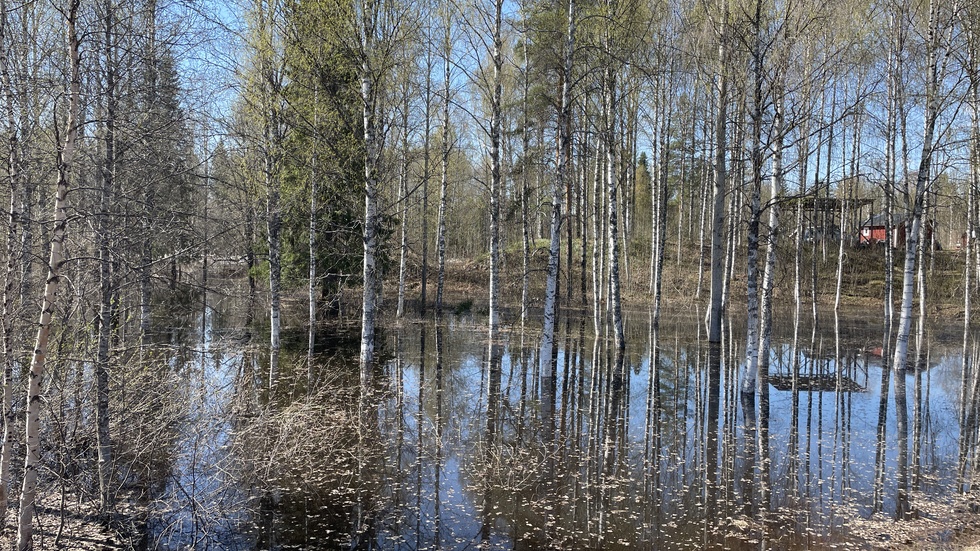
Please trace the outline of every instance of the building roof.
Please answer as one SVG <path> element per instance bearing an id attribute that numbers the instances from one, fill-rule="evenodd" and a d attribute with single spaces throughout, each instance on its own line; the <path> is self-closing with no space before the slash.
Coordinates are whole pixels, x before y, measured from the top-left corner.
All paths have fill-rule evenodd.
<path id="1" fill-rule="evenodd" d="M 882 212 L 881 214 L 874 215 L 869 219 L 865 221 L 861 224 L 861 227 L 886 227 L 887 216 Z M 891 225 L 896 226 L 904 220 L 904 218 L 893 215 Z"/>

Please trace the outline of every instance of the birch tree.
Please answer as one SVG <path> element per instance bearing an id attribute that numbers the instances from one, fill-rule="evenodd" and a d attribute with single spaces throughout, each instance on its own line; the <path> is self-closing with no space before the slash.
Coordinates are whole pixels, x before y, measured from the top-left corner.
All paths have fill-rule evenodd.
<path id="1" fill-rule="evenodd" d="M 751 20 L 752 36 L 748 39 L 751 41 L 752 89 L 752 110 L 751 119 L 752 131 L 750 161 L 752 171 L 750 197 L 750 214 L 747 237 L 747 268 L 746 272 L 747 294 L 747 320 L 746 365 L 741 388 L 741 393 L 755 395 L 759 358 L 758 354 L 759 334 L 758 259 L 761 208 L 761 195 L 764 153 L 765 146 L 762 142 L 763 130 L 764 99 L 763 95 L 764 61 L 762 28 L 762 0 L 756 0 L 754 14 Z"/>
<path id="2" fill-rule="evenodd" d="M 45 371 L 52 317 L 56 304 L 56 295 L 61 276 L 66 224 L 66 196 L 70 187 L 77 139 L 81 125 L 80 110 L 80 39 L 76 28 L 80 0 L 71 0 L 64 11 L 67 40 L 68 72 L 68 106 L 67 117 L 63 127 L 64 138 L 58 149 L 58 170 L 55 200 L 53 205 L 54 225 L 51 237 L 47 276 L 43 296 L 36 340 L 32 357 L 27 389 L 26 444 L 24 475 L 21 496 L 17 540 L 17 550 L 22 551 L 33 550 L 33 528 L 38 472 L 40 465 L 40 412 L 42 399 L 41 384 Z"/>
<path id="3" fill-rule="evenodd" d="M 95 364 L 96 394 L 96 435 L 98 462 L 99 496 L 99 515 L 106 520 L 112 504 L 111 488 L 112 448 L 109 423 L 109 380 L 110 344 L 114 314 L 115 282 L 112 267 L 114 262 L 111 235 L 110 205 L 118 200 L 115 196 L 117 100 L 117 62 L 115 8 L 110 1 L 105 3 L 104 10 L 103 74 L 104 88 L 101 95 L 104 99 L 104 121 L 101 129 L 104 155 L 99 172 L 101 183 L 99 198 L 97 226 L 100 298 L 97 326 L 97 351 Z"/>
<path id="4" fill-rule="evenodd" d="M 409 96 L 410 92 L 409 79 L 406 75 L 401 80 L 402 95 L 401 108 L 401 155 L 399 171 L 398 203 L 400 207 L 400 238 L 396 317 L 403 318 L 405 309 L 405 294 L 407 271 L 408 241 L 408 198 L 409 194 L 408 181 L 410 159 L 409 152 Z M 409 67 L 407 59 L 403 61 L 403 67 Z"/>
<path id="5" fill-rule="evenodd" d="M 502 124 L 501 119 L 502 75 L 503 59 L 501 34 L 503 22 L 502 16 L 503 0 L 494 0 L 493 6 L 491 58 L 493 63 L 490 104 L 490 127 L 489 132 L 490 146 L 490 257 L 489 306 L 489 332 L 490 346 L 495 347 L 499 329 L 500 307 L 500 206 L 503 183 L 501 161 L 501 136 Z M 491 363 L 495 362 L 495 352 L 500 352 L 494 348 L 491 354 Z"/>
<path id="6" fill-rule="evenodd" d="M 250 48 L 253 58 L 247 75 L 250 94 L 248 101 L 260 128 L 259 135 L 251 137 L 261 158 L 262 183 L 265 193 L 265 212 L 267 236 L 269 276 L 270 363 L 268 385 L 273 386 L 277 377 L 281 340 L 282 313 L 281 308 L 282 280 L 282 193 L 281 166 L 285 128 L 285 107 L 283 103 L 284 70 L 283 47 L 283 7 L 279 0 L 255 0 L 251 9 Z"/>
<path id="7" fill-rule="evenodd" d="M 442 4 L 443 13 L 442 60 L 443 70 L 442 97 L 442 122 L 440 177 L 440 193 L 437 226 L 437 277 L 436 310 L 437 316 L 441 318 L 443 305 L 445 278 L 446 256 L 446 227 L 449 175 L 449 166 L 451 146 L 450 129 L 451 77 L 452 35 L 452 20 L 453 16 L 452 3 L 448 1 Z"/>
<path id="8" fill-rule="evenodd" d="M 945 79 L 946 62 L 951 48 L 947 34 L 952 31 L 951 16 L 937 1 L 929 1 L 928 29 L 926 39 L 925 88 L 922 150 L 914 186 L 910 191 L 911 210 L 909 220 L 906 224 L 905 253 L 900 313 L 891 368 L 896 372 L 896 409 L 904 407 L 904 383 L 904 372 L 908 355 L 908 345 L 913 314 L 912 309 L 914 298 L 916 260 L 920 244 L 920 230 L 926 196 L 932 181 L 931 169 L 936 135 L 936 125 L 944 100 L 942 86 Z M 902 456 L 908 453 L 908 428 L 901 413 L 898 417 L 899 463 L 896 515 L 900 519 L 908 517 L 912 513 L 907 470 L 900 467 L 903 463 Z"/>
<path id="9" fill-rule="evenodd" d="M 572 73 L 575 45 L 576 9 L 575 0 L 568 0 L 567 17 L 567 26 L 565 32 L 562 65 L 560 76 L 561 87 L 557 126 L 557 163 L 552 187 L 550 238 L 544 303 L 541 362 L 541 377 L 550 378 L 553 374 L 552 358 L 554 343 L 554 333 L 558 312 L 557 288 L 558 284 L 561 225 L 563 220 L 561 210 L 563 201 L 562 192 L 568 185 L 571 157 L 571 113 Z"/>
<path id="10" fill-rule="evenodd" d="M 714 177 L 711 207 L 710 300 L 708 338 L 710 343 L 720 343 L 722 336 L 722 318 L 723 314 L 725 247 L 724 240 L 725 218 L 725 197 L 727 174 L 726 170 L 728 86 L 727 66 L 729 59 L 728 32 L 728 2 L 723 5 L 720 21 L 715 22 L 715 31 L 718 38 L 718 55 L 716 72 L 714 76 L 715 96 Z"/>
<path id="11" fill-rule="evenodd" d="M 9 44 L 13 43 L 9 29 L 8 4 L 6 0 L 0 0 L 0 84 L 3 88 L 3 103 L 6 140 L 8 148 L 6 159 L 6 182 L 9 195 L 9 205 L 7 214 L 7 231 L 5 247 L 6 259 L 2 300 L 2 311 L 0 315 L 0 339 L 3 351 L 2 406 L 1 414 L 3 425 L 2 440 L 0 444 L 0 517 L 1 529 L 5 531 L 5 520 L 8 506 L 12 447 L 12 426 L 15 419 L 13 407 L 14 330 L 13 325 L 13 310 L 15 301 L 16 265 L 19 250 L 18 231 L 20 219 L 18 195 L 22 186 L 19 154 L 19 137 L 15 109 Z"/>
<path id="12" fill-rule="evenodd" d="M 980 189 L 980 68 L 980 10 L 975 5 L 966 10 L 967 58 L 967 75 L 969 79 L 969 94 L 968 99 L 971 110 L 970 147 L 970 180 L 967 195 L 967 216 L 964 249 L 964 271 L 963 282 L 964 296 L 963 300 L 964 314 L 963 324 L 960 401 L 959 476 L 959 492 L 966 492 L 969 487 L 966 477 L 968 447 L 971 437 L 968 422 L 969 385 L 974 375 L 971 368 L 975 359 L 971 354 L 972 304 L 973 279 L 978 276 L 973 271 L 973 251 L 976 247 L 975 236 L 977 229 L 976 211 L 977 207 L 977 194 Z"/>
<path id="13" fill-rule="evenodd" d="M 362 322 L 360 360 L 362 385 L 374 367 L 375 351 L 375 330 L 378 299 L 378 255 L 379 251 L 378 202 L 378 164 L 380 156 L 380 146 L 376 125 L 376 98 L 375 81 L 377 77 L 375 71 L 377 62 L 375 58 L 376 34 L 378 30 L 378 0 L 360 0 L 356 5 L 357 28 L 359 34 L 361 63 L 360 76 L 364 146 L 364 188 L 365 196 L 363 226 Z"/>
<path id="14" fill-rule="evenodd" d="M 616 121 L 618 112 L 617 79 L 617 70 L 614 53 L 616 47 L 614 25 L 619 8 L 618 0 L 606 0 L 604 5 L 605 17 L 602 33 L 602 44 L 605 66 L 602 73 L 602 125 L 602 133 L 605 149 L 605 168 L 604 175 L 608 204 L 607 218 L 608 224 L 607 236 L 608 248 L 609 276 L 608 284 L 609 294 L 609 304 L 616 348 L 620 354 L 626 348 L 621 306 L 619 216 L 618 192 L 619 148 Z"/>

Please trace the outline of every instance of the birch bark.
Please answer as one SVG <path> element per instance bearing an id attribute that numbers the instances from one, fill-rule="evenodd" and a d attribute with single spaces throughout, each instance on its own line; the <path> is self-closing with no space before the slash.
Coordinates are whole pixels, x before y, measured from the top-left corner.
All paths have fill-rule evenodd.
<path id="1" fill-rule="evenodd" d="M 728 85 L 726 64 L 728 60 L 727 28 L 728 8 L 726 2 L 719 31 L 718 62 L 719 69 L 715 76 L 716 96 L 714 179 L 712 191 L 710 285 L 710 303 L 708 337 L 709 343 L 720 344 L 722 337 L 722 325 L 724 285 L 725 249 L 724 229 L 725 224 L 726 150 L 728 91 Z"/>
<path id="2" fill-rule="evenodd" d="M 55 222 L 51 236 L 49 261 L 35 346 L 28 380 L 27 411 L 25 428 L 26 450 L 17 539 L 17 550 L 22 551 L 33 550 L 33 525 L 40 455 L 40 438 L 41 380 L 44 375 L 52 317 L 56 301 L 56 293 L 59 285 L 66 225 L 66 197 L 69 187 L 80 123 L 80 40 L 76 28 L 80 0 L 71 0 L 64 13 L 67 33 L 69 62 L 69 98 L 68 115 L 65 125 L 65 138 L 58 151 L 58 176 L 53 210 Z"/>
<path id="3" fill-rule="evenodd" d="M 0 336 L 3 352 L 2 407 L 0 411 L 4 427 L 0 444 L 0 530 L 4 530 L 7 510 L 11 464 L 12 440 L 11 428 L 16 419 L 13 408 L 13 371 L 14 365 L 13 328 L 14 288 L 16 280 L 16 263 L 19 251 L 18 232 L 20 217 L 18 196 L 21 176 L 20 159 L 18 155 L 19 145 L 10 68 L 10 56 L 8 48 L 0 48 L 0 86 L 3 86 L 4 106 L 6 112 L 8 152 L 6 160 L 8 190 L 10 201 L 7 214 L 6 260 L 2 301 L 2 312 L 0 316 Z M 7 44 L 8 6 L 6 0 L 0 0 L 0 44 Z"/>
<path id="4" fill-rule="evenodd" d="M 364 182 L 365 200 L 363 233 L 362 306 L 362 324 L 360 354 L 359 359 L 362 385 L 368 380 L 375 361 L 375 330 L 379 285 L 377 269 L 378 239 L 378 206 L 377 167 L 379 151 L 376 123 L 373 61 L 377 15 L 375 0 L 360 0 L 358 9 L 361 54 L 360 85 L 365 154 L 364 161 Z"/>
<path id="5" fill-rule="evenodd" d="M 763 109 L 763 64 L 761 37 L 761 1 L 757 0 L 752 24 L 755 37 L 752 54 L 753 76 L 751 168 L 752 178 L 750 197 L 750 214 L 747 239 L 747 269 L 746 273 L 747 297 L 746 364 L 741 386 L 741 393 L 755 395 L 759 359 L 758 355 L 759 335 L 758 262 L 760 221 L 761 215 L 761 200 L 763 149 L 762 141 Z M 750 403 L 754 406 L 754 399 Z"/>
<path id="6" fill-rule="evenodd" d="M 939 85 L 942 81 L 939 73 L 938 50 L 941 32 L 939 26 L 939 5 L 934 1 L 930 1 L 930 9 L 928 42 L 927 47 L 925 112 L 922 151 L 914 189 L 911 195 L 912 205 L 910 220 L 906 225 L 905 252 L 900 316 L 891 366 L 896 375 L 896 410 L 904 406 L 905 398 L 904 376 L 908 353 L 908 345 L 913 314 L 912 309 L 915 288 L 916 260 L 920 243 L 920 231 L 926 195 L 931 183 L 931 165 L 935 135 L 935 129 L 940 109 Z M 907 415 L 898 415 L 899 461 L 896 516 L 901 519 L 911 514 L 911 498 L 909 493 L 907 468 L 908 438 Z"/>
<path id="7" fill-rule="evenodd" d="M 555 326 L 558 314 L 558 301 L 557 292 L 562 215 L 561 211 L 562 199 L 562 191 L 567 186 L 571 149 L 571 89 L 573 54 L 575 43 L 575 27 L 576 21 L 575 0 L 569 0 L 568 5 L 564 55 L 561 79 L 561 94 L 558 118 L 557 164 L 555 177 L 552 188 L 552 196 L 551 231 L 545 293 L 543 327 L 542 334 L 541 377 L 553 377 L 552 355 L 554 343 Z"/>
<path id="8" fill-rule="evenodd" d="M 437 242 L 437 261 L 438 267 L 436 305 L 437 316 L 441 317 L 442 313 L 445 275 L 446 253 L 446 224 L 450 143 L 450 115 L 451 87 L 450 57 L 452 52 L 451 31 L 451 15 L 450 8 L 447 2 L 444 26 L 443 49 L 443 70 L 444 74 L 442 116 L 441 168 L 440 199 L 438 211 Z"/>

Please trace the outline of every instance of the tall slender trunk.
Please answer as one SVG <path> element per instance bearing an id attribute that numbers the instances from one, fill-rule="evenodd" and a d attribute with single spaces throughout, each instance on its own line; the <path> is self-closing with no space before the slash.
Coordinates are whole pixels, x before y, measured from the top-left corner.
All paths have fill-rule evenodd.
<path id="1" fill-rule="evenodd" d="M 578 209 L 579 226 L 578 230 L 581 238 L 580 259 L 580 298 L 583 311 L 588 307 L 587 293 L 588 281 L 586 275 L 587 271 L 588 249 L 589 241 L 588 236 L 589 232 L 588 207 L 588 182 L 589 164 L 588 159 L 589 145 L 588 136 L 583 132 L 578 145 L 579 159 L 578 166 L 579 192 L 580 199 Z"/>
<path id="2" fill-rule="evenodd" d="M 726 2 L 722 16 L 721 27 L 718 31 L 719 36 L 718 57 L 718 70 L 715 76 L 716 100 L 714 178 L 712 193 L 711 254 L 710 303 L 708 337 L 709 343 L 720 344 L 722 336 L 723 294 L 724 281 L 725 249 L 724 229 L 725 223 L 726 149 L 728 90 L 727 70 L 728 56 L 727 32 L 728 18 L 728 6 Z"/>
<path id="3" fill-rule="evenodd" d="M 751 163 L 752 177 L 750 199 L 750 214 L 747 238 L 747 268 L 746 272 L 747 296 L 746 365 L 741 387 L 741 393 L 755 395 L 759 360 L 759 314 L 758 269 L 759 235 L 760 230 L 763 151 L 762 136 L 763 114 L 763 66 L 761 27 L 761 0 L 757 0 L 753 22 L 755 41 L 752 54 L 753 62 L 753 90 Z M 755 406 L 754 399 L 741 402 Z"/>
<path id="4" fill-rule="evenodd" d="M 617 353 L 619 356 L 625 348 L 625 338 L 622 319 L 620 273 L 620 251 L 618 190 L 619 152 L 620 146 L 617 135 L 616 120 L 619 115 L 618 111 L 615 58 L 614 53 L 613 22 L 618 13 L 618 0 L 605 0 L 605 26 L 602 30 L 602 50 L 605 60 L 605 67 L 602 73 L 602 134 L 606 164 L 604 171 L 607 207 L 605 220 L 607 224 L 605 235 L 608 249 L 608 298 L 607 307 L 611 319 Z"/>
<path id="5" fill-rule="evenodd" d="M 492 347 L 496 339 L 499 325 L 499 314 L 500 228 L 500 208 L 502 181 L 501 158 L 501 100 L 502 92 L 501 73 L 503 64 L 501 31 L 502 23 L 502 0 L 495 0 L 494 5 L 494 18 L 492 55 L 493 75 L 491 104 L 490 143 L 491 180 L 490 191 L 490 259 L 489 304 L 489 332 Z"/>
<path id="6" fill-rule="evenodd" d="M 561 80 L 561 103 L 559 107 L 558 118 L 557 164 L 555 178 L 552 188 L 552 198 L 551 235 L 547 271 L 542 335 L 541 370 L 541 377 L 551 377 L 553 373 L 552 354 L 554 343 L 554 331 L 558 315 L 558 304 L 557 289 L 559 270 L 560 238 L 562 219 L 561 207 L 563 199 L 562 192 L 568 185 L 571 148 L 571 91 L 572 67 L 575 42 L 575 0 L 569 0 L 568 6 L 564 56 Z"/>
<path id="7" fill-rule="evenodd" d="M 80 0 L 71 0 L 65 12 L 69 60 L 69 98 L 68 115 L 65 126 L 65 138 L 58 151 L 58 177 L 53 211 L 55 222 L 51 236 L 48 270 L 43 296 L 37 335 L 32 358 L 28 385 L 26 422 L 25 427 L 26 451 L 17 540 L 17 550 L 27 551 L 33 548 L 33 525 L 38 473 L 40 458 L 40 438 L 41 380 L 44 374 L 51 323 L 63 259 L 63 248 L 66 226 L 66 196 L 69 188 L 80 121 L 80 38 L 75 30 Z"/>
<path id="8" fill-rule="evenodd" d="M 278 367 L 281 344 L 282 235 L 281 186 L 279 160 L 281 141 L 281 115 L 279 107 L 281 84 L 279 72 L 273 59 L 275 43 L 275 8 L 270 6 L 268 14 L 265 6 L 259 6 L 260 28 L 269 49 L 260 53 L 260 69 L 262 77 L 263 143 L 263 174 L 266 193 L 266 215 L 269 275 L 270 354 L 269 383 L 270 388 L 274 385 L 278 374 Z"/>
<path id="9" fill-rule="evenodd" d="M 446 257 L 446 226 L 448 183 L 450 147 L 450 96 L 451 88 L 450 74 L 451 38 L 450 7 L 448 2 L 446 6 L 443 49 L 443 67 L 444 71 L 442 125 L 440 202 L 438 212 L 437 243 L 438 268 L 436 305 L 437 317 L 442 315 Z"/>
<path id="10" fill-rule="evenodd" d="M 892 211 L 893 197 L 897 175 L 896 150 L 897 130 L 896 116 L 899 99 L 900 48 L 901 48 L 899 16 L 893 14 L 891 22 L 893 39 L 889 44 L 888 75 L 888 99 L 886 129 L 885 203 L 884 207 L 885 227 L 885 295 L 883 307 L 884 327 L 883 350 L 882 357 L 886 358 L 891 348 L 891 336 L 893 332 L 893 252 Z M 876 439 L 876 449 L 873 488 L 872 511 L 877 512 L 883 511 L 884 491 L 884 477 L 886 458 L 886 430 L 888 398 L 892 370 L 883 362 L 880 390 L 879 412 Z"/>
<path id="11" fill-rule="evenodd" d="M 420 313 L 424 316 L 427 308 L 428 262 L 428 237 L 429 221 L 428 212 L 430 169 L 431 110 L 431 79 L 432 63 L 431 48 L 426 48 L 426 62 L 424 100 L 425 101 L 424 112 L 423 161 L 421 213 L 421 270 Z"/>
<path id="12" fill-rule="evenodd" d="M 19 248 L 17 232 L 20 218 L 18 195 L 21 185 L 21 167 L 18 152 L 20 146 L 15 114 L 10 67 L 10 54 L 8 48 L 0 48 L 0 84 L 3 88 L 4 106 L 6 112 L 8 149 L 6 161 L 7 183 L 10 203 L 7 214 L 6 261 L 0 321 L 0 339 L 3 351 L 2 408 L 0 414 L 3 424 L 2 440 L 0 444 L 0 530 L 5 530 L 5 522 L 8 505 L 12 446 L 12 427 L 16 419 L 13 407 L 13 378 L 14 356 L 13 332 L 16 273 Z M 8 6 L 6 0 L 0 0 L 0 44 L 7 44 Z"/>
<path id="13" fill-rule="evenodd" d="M 529 109 L 528 102 L 530 91 L 530 68 L 528 48 L 523 48 L 523 68 L 524 74 L 522 92 L 522 122 L 521 129 L 522 151 L 523 158 L 521 174 L 521 217 L 522 239 L 522 261 L 521 326 L 523 330 L 527 323 L 529 315 L 530 267 L 530 203 L 529 168 L 531 156 L 530 152 Z M 528 29 L 528 23 L 525 17 L 523 33 L 527 37 Z"/>
<path id="14" fill-rule="evenodd" d="M 649 280 L 649 291 L 652 295 L 655 291 L 655 283 L 657 272 L 656 260 L 658 256 L 658 242 L 660 241 L 659 210 L 663 208 L 661 204 L 658 190 L 663 186 L 661 179 L 660 161 L 668 148 L 664 146 L 664 123 L 665 117 L 663 112 L 667 109 L 666 95 L 664 78 L 658 79 L 657 92 L 659 107 L 654 115 L 653 127 L 654 133 L 652 144 L 652 156 L 651 163 L 653 167 L 650 179 L 651 190 L 650 195 L 650 210 L 651 214 Z"/>
<path id="15" fill-rule="evenodd" d="M 104 157 L 101 169 L 101 183 L 99 213 L 97 223 L 100 292 L 101 297 L 98 319 L 98 332 L 97 355 L 94 367 L 96 383 L 96 412 L 99 491 L 99 514 L 103 521 L 107 521 L 112 505 L 111 479 L 112 461 L 112 450 L 109 421 L 109 368 L 112 333 L 113 300 L 115 292 L 112 267 L 113 263 L 112 242 L 110 235 L 110 210 L 114 202 L 114 181 L 116 166 L 116 74 L 114 12 L 112 5 L 107 2 L 105 16 L 105 43 L 104 60 L 105 96 Z"/>
<path id="16" fill-rule="evenodd" d="M 404 315 L 405 305 L 405 297 L 408 245 L 408 195 L 409 143 L 408 136 L 409 126 L 409 87 L 406 81 L 404 85 L 402 109 L 402 156 L 399 177 L 399 184 L 398 201 L 401 206 L 400 213 L 399 278 L 398 282 L 396 316 L 401 319 Z"/>
<path id="17" fill-rule="evenodd" d="M 802 206 L 798 203 L 795 209 L 795 218 L 796 230 L 794 234 L 794 309 L 797 326 L 802 313 L 803 273 L 804 219 Z M 808 118 L 804 118 L 800 131 L 801 138 L 799 142 L 798 154 L 802 161 L 799 164 L 799 180 L 802 186 L 800 198 L 806 197 L 807 189 L 810 144 L 809 140 L 810 132 Z M 803 99 L 802 104 L 809 106 L 810 102 L 810 87 L 805 86 L 803 92 Z"/>
<path id="18" fill-rule="evenodd" d="M 574 284 L 573 255 L 574 235 L 576 227 L 573 217 L 579 214 L 577 207 L 578 203 L 575 186 L 576 180 L 575 167 L 573 162 L 574 146 L 573 138 L 574 134 L 574 124 L 571 106 L 572 99 L 568 97 L 567 136 L 565 169 L 565 187 L 564 191 L 566 206 L 565 214 L 566 254 L 566 305 L 571 306 L 573 299 Z M 573 60 L 568 60 L 568 74 L 571 78 Z M 584 281 L 585 275 L 584 270 L 580 276 Z M 569 29 L 574 33 L 574 25 Z M 568 55 L 573 56 L 574 52 Z"/>
<path id="19" fill-rule="evenodd" d="M 604 88 L 606 117 L 605 121 L 606 145 L 606 180 L 608 198 L 609 298 L 615 342 L 619 356 L 625 348 L 625 339 L 622 315 L 620 274 L 619 265 L 620 250 L 618 216 L 617 179 L 618 164 L 615 120 L 617 116 L 616 101 L 616 74 L 610 66 L 604 70 Z M 611 39 L 607 36 L 607 48 L 611 50 Z M 615 0 L 609 0 L 610 5 Z"/>
<path id="20" fill-rule="evenodd" d="M 667 225 L 668 177 L 671 159 L 670 148 L 666 146 L 661 152 L 657 171 L 659 175 L 656 180 L 659 184 L 656 190 L 651 189 L 651 196 L 656 196 L 656 218 L 650 221 L 654 229 L 656 248 L 652 253 L 653 257 L 651 264 L 654 274 L 652 291 L 654 295 L 654 323 L 658 332 L 661 313 L 661 306 L 663 302 L 663 286 L 664 260 L 666 248 Z M 660 131 L 662 143 L 669 144 L 672 132 L 673 112 L 669 106 L 669 96 L 674 90 L 675 67 L 671 64 L 667 69 L 665 77 L 666 81 L 662 90 L 662 104 L 665 110 L 664 117 L 665 121 Z M 683 209 L 683 200 L 678 200 L 678 213 Z"/>
<path id="21" fill-rule="evenodd" d="M 969 76 L 970 80 L 971 132 L 970 153 L 971 157 L 970 182 L 968 193 L 966 230 L 964 237 L 964 279 L 963 283 L 964 297 L 964 308 L 960 397 L 959 472 L 959 491 L 965 493 L 970 488 L 966 476 L 968 445 L 967 404 L 973 399 L 968 394 L 967 388 L 974 374 L 971 369 L 972 361 L 970 344 L 972 324 L 972 302 L 973 252 L 977 227 L 976 213 L 977 205 L 977 192 L 980 187 L 980 70 L 976 69 L 980 61 L 980 29 L 974 29 L 969 36 Z"/>
<path id="22" fill-rule="evenodd" d="M 141 223 L 141 256 L 138 276 L 140 291 L 140 331 L 142 344 L 146 344 L 145 340 L 151 328 L 152 298 L 153 232 L 152 218 L 155 214 L 156 204 L 156 193 L 155 186 L 148 182 L 143 188 L 143 219 Z M 147 34 L 148 42 L 146 50 L 146 57 L 148 66 L 147 79 L 146 106 L 151 109 L 155 106 L 158 100 L 158 60 L 156 40 L 156 27 L 157 5 L 156 0 L 150 0 L 147 4 L 146 10 L 147 16 Z"/>
<path id="23" fill-rule="evenodd" d="M 661 315 L 661 308 L 663 301 L 663 285 L 664 259 L 666 247 L 667 215 L 667 204 L 668 194 L 667 177 L 670 165 L 670 147 L 662 149 L 658 170 L 659 176 L 656 180 L 659 184 L 655 190 L 651 188 L 651 196 L 656 196 L 656 217 L 651 222 L 654 227 L 656 248 L 652 253 L 653 285 L 652 289 L 654 300 L 651 332 L 655 339 L 659 339 L 659 326 Z M 669 93 L 673 90 L 674 66 L 670 65 L 665 76 L 666 82 L 663 89 L 663 98 L 665 124 L 663 126 L 661 139 L 664 144 L 670 144 L 672 113 L 667 102 Z M 658 362 L 653 362 L 651 369 L 658 370 Z M 682 209 L 682 201 L 678 201 L 678 211 Z M 651 357 L 659 357 L 659 348 Z M 659 372 L 655 380 L 659 383 Z"/>
<path id="24" fill-rule="evenodd" d="M 704 283 L 705 241 L 706 224 L 708 217 L 708 181 L 713 175 L 712 169 L 705 162 L 701 172 L 701 185 L 698 233 L 698 278 L 696 294 L 696 298 L 700 299 Z M 708 143 L 705 153 L 705 158 L 715 145 L 710 128 L 711 122 L 705 119 L 703 130 Z M 716 100 L 712 94 L 707 112 L 710 113 Z M 710 255 L 713 248 L 709 249 L 709 264 L 710 262 Z M 710 116 L 707 113 L 704 118 L 709 120 Z"/>
<path id="25" fill-rule="evenodd" d="M 769 510 L 771 496 L 769 475 L 770 471 L 769 424 L 769 363 L 773 322 L 772 309 L 774 284 L 777 260 L 776 253 L 779 239 L 779 202 L 782 191 L 784 178 L 783 167 L 783 151 L 785 135 L 784 120 L 785 99 L 783 83 L 781 79 L 775 84 L 774 95 L 774 140 L 771 145 L 772 161 L 772 175 L 770 179 L 770 196 L 768 206 L 768 238 L 766 244 L 766 255 L 760 301 L 759 340 L 758 351 L 759 429 L 760 494 L 760 509 L 765 512 Z"/>
<path id="26" fill-rule="evenodd" d="M 896 410 L 905 406 L 904 385 L 904 374 L 908 353 L 908 343 L 911 330 L 912 308 L 914 299 L 916 258 L 920 244 L 920 233 L 926 193 L 931 183 L 931 166 L 936 124 L 939 113 L 940 100 L 938 87 L 940 82 L 937 55 L 939 41 L 938 14 L 939 7 L 935 1 L 931 1 L 926 69 L 927 73 L 924 126 L 922 151 L 912 199 L 911 222 L 906 222 L 905 251 L 901 305 L 892 366 L 896 374 Z M 906 518 L 911 512 L 911 498 L 909 494 L 907 469 L 908 439 L 907 415 L 900 411 L 898 418 L 898 442 L 899 464 L 896 513 L 897 518 Z"/>
<path id="27" fill-rule="evenodd" d="M 592 225 L 592 266 L 593 323 L 594 333 L 597 337 L 600 333 L 602 310 L 603 287 L 601 283 L 602 257 L 602 246 L 603 240 L 601 230 L 601 220 L 603 216 L 601 205 L 604 187 L 602 174 L 603 158 L 603 139 L 598 139 L 596 145 L 596 151 L 595 170 L 593 178 Z"/>
<path id="28" fill-rule="evenodd" d="M 854 183 L 857 176 L 854 171 L 854 158 L 852 154 L 851 169 L 849 175 L 851 182 L 846 192 L 842 193 L 839 185 L 838 198 L 841 202 L 840 213 L 840 230 L 838 238 L 838 248 L 835 283 L 835 298 L 834 302 L 835 316 L 839 315 L 843 282 L 843 274 L 845 250 L 845 244 L 847 232 L 846 222 L 853 194 Z M 846 170 L 847 146 L 847 128 L 846 123 L 842 133 L 841 160 L 841 171 L 843 176 Z M 857 137 L 857 129 L 859 125 L 855 116 L 854 127 L 855 140 Z M 847 82 L 845 85 L 844 94 L 845 100 L 848 96 Z M 852 149 L 857 146 L 852 145 Z"/>
<path id="29" fill-rule="evenodd" d="M 278 362 L 281 345 L 281 276 L 282 272 L 281 255 L 281 217 L 279 179 L 274 173 L 275 169 L 275 162 L 269 150 L 265 154 L 264 170 L 267 193 L 266 201 L 267 233 L 269 256 L 270 321 L 270 367 L 269 386 L 273 386 L 278 370 Z M 271 147 L 271 129 L 267 129 L 266 148 Z"/>
<path id="30" fill-rule="evenodd" d="M 375 329 L 378 300 L 378 275 L 377 271 L 378 237 L 378 206 L 377 167 L 380 153 L 376 127 L 375 99 L 373 62 L 376 18 L 376 0 L 360 0 L 359 26 L 361 51 L 360 86 L 365 153 L 364 160 L 364 184 L 365 198 L 363 240 L 363 257 L 362 324 L 360 354 L 360 363 L 362 386 L 369 378 L 375 362 Z"/>
<path id="31" fill-rule="evenodd" d="M 309 207 L 310 211 L 308 221 L 308 254 L 309 258 L 308 281 L 308 336 L 307 358 L 308 376 L 312 375 L 313 357 L 315 348 L 317 321 L 317 292 L 318 286 L 317 253 L 318 212 L 319 172 L 319 83 L 314 83 L 313 104 L 312 136 L 309 181 Z"/>

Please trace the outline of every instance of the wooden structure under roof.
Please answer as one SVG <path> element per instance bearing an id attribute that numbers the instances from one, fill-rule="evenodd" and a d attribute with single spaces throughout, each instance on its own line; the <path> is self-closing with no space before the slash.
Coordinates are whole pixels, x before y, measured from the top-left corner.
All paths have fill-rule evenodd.
<path id="1" fill-rule="evenodd" d="M 793 221 L 787 220 L 788 225 L 793 225 L 798 215 L 802 222 L 798 231 L 804 231 L 804 241 L 839 241 L 843 236 L 852 246 L 858 243 L 858 231 L 862 220 L 866 220 L 872 215 L 873 199 L 841 199 L 833 197 L 816 197 L 812 195 L 791 197 L 786 201 L 784 209 L 793 215 Z M 842 220 L 842 216 L 847 218 Z"/>

